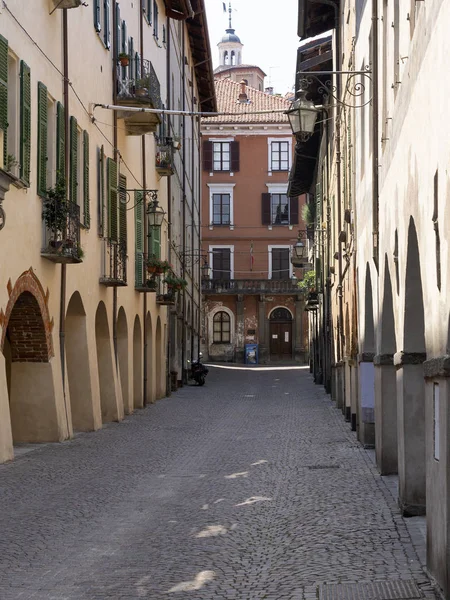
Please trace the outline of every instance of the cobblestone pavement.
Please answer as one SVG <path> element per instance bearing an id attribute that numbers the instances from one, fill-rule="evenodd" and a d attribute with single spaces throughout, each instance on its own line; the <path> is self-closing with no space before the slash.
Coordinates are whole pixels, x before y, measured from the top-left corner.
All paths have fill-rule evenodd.
<path id="1" fill-rule="evenodd" d="M 302 600 L 342 598 L 434 598 L 411 537 L 385 481 L 379 477 L 370 457 L 359 445 L 338 411 L 319 387 L 315 387 L 307 370 L 236 370 L 211 368 L 205 387 L 185 387 L 172 396 L 98 432 L 78 435 L 73 441 L 43 446 L 0 468 L 0 600 L 119 600 L 152 599 Z M 359 586 L 359 595 L 350 591 L 363 582 L 401 582 L 409 595 L 374 595 L 375 586 Z"/>

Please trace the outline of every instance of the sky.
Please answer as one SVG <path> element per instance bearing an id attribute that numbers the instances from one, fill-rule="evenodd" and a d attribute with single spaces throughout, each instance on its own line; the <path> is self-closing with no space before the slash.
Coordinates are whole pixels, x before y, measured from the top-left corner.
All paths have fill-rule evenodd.
<path id="1" fill-rule="evenodd" d="M 297 35 L 297 22 L 298 0 L 279 0 L 275 2 L 271 0 L 231 0 L 232 8 L 232 26 L 244 45 L 242 63 L 258 65 L 267 75 L 265 82 L 266 87 L 273 86 L 275 93 L 283 94 L 294 89 L 296 55 L 299 39 Z M 212 56 L 215 69 L 219 64 L 217 44 L 228 27 L 228 0 L 225 0 L 227 12 L 223 13 L 223 0 L 205 0 Z"/>

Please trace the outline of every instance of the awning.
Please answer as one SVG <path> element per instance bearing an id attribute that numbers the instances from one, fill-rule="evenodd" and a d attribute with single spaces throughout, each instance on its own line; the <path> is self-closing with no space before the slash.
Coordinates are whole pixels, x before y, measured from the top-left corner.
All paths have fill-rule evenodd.
<path id="1" fill-rule="evenodd" d="M 297 141 L 294 152 L 293 163 L 289 176 L 287 193 L 288 197 L 295 197 L 309 192 L 314 178 L 319 149 L 321 128 L 319 127 L 311 138 L 305 142 Z"/>
<path id="2" fill-rule="evenodd" d="M 298 36 L 302 39 L 311 37 L 335 28 L 337 22 L 338 0 L 329 0 L 325 3 L 321 3 L 320 0 L 299 0 L 298 19 Z"/>

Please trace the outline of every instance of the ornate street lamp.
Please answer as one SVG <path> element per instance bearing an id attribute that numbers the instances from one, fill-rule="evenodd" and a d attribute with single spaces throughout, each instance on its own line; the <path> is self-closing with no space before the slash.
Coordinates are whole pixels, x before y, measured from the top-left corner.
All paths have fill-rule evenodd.
<path id="1" fill-rule="evenodd" d="M 293 102 L 290 109 L 285 113 L 288 117 L 293 134 L 302 141 L 306 141 L 313 135 L 318 114 L 320 109 L 316 107 L 312 101 L 305 99 L 306 91 L 299 91 L 299 98 Z"/>
<path id="2" fill-rule="evenodd" d="M 296 267 L 301 268 L 308 266 L 308 250 L 302 240 L 302 234 L 299 230 L 298 237 L 296 244 L 295 244 L 292 249 L 291 263 Z"/>
<path id="3" fill-rule="evenodd" d="M 159 206 L 158 201 L 155 194 L 152 201 L 148 204 L 146 213 L 147 213 L 148 224 L 149 230 L 156 227 L 160 228 L 165 216 L 165 212 L 162 207 Z"/>

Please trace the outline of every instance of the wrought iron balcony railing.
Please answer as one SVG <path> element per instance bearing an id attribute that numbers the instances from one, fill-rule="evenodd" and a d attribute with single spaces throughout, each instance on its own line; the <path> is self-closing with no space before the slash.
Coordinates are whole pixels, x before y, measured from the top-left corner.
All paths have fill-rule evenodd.
<path id="1" fill-rule="evenodd" d="M 102 259 L 102 274 L 99 281 L 103 285 L 111 287 L 127 286 L 127 249 L 125 240 L 115 241 L 105 239 L 103 240 Z"/>
<path id="2" fill-rule="evenodd" d="M 172 138 L 166 138 L 165 143 L 157 143 L 156 149 L 155 160 L 155 166 L 157 171 L 160 176 L 169 176 L 173 175 L 174 171 L 174 149 L 172 141 Z"/>
<path id="3" fill-rule="evenodd" d="M 206 294 L 259 294 L 263 293 L 284 294 L 297 294 L 301 293 L 297 285 L 289 279 L 231 279 L 227 280 L 221 279 L 202 279 L 202 292 Z"/>
<path id="4" fill-rule="evenodd" d="M 43 222 L 44 226 L 43 235 L 43 246 L 41 250 L 41 256 L 56 263 L 82 263 L 83 253 L 80 243 L 80 208 L 76 203 L 68 201 L 62 201 L 59 199 L 45 199 L 43 206 Z"/>

